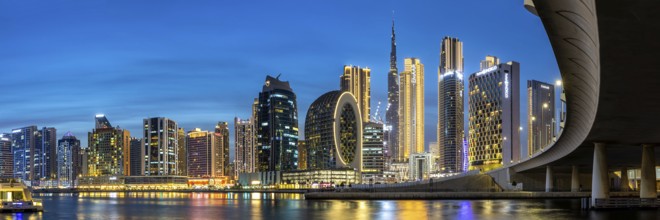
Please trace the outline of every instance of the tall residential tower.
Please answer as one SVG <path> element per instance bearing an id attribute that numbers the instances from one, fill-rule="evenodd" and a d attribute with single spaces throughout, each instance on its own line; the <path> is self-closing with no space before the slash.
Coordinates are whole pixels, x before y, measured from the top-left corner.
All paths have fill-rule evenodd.
<path id="1" fill-rule="evenodd" d="M 464 99 L 463 95 L 464 91 L 463 74 L 464 67 L 463 62 L 463 43 L 455 38 L 445 37 L 442 42 L 440 56 L 440 65 L 438 69 L 438 117 L 437 134 L 439 150 L 439 155 L 432 155 L 432 157 L 439 157 L 438 166 L 439 172 L 448 173 L 452 173 L 463 172 L 462 166 L 463 162 L 463 152 L 462 145 L 464 134 Z"/>
<path id="2" fill-rule="evenodd" d="M 215 176 L 230 176 L 231 174 L 230 164 L 229 157 L 229 130 L 228 123 L 220 121 L 216 124 L 214 136 L 215 140 L 215 144 L 216 144 L 218 148 L 215 155 L 215 162 L 214 166 L 216 167 Z"/>
<path id="3" fill-rule="evenodd" d="M 14 178 L 18 178 L 24 180 L 32 180 L 34 171 L 34 155 L 36 142 L 36 138 L 35 133 L 37 133 L 37 127 L 33 125 L 34 126 L 29 126 L 12 130 L 11 138 L 12 144 L 13 159 L 14 163 L 13 167 L 14 171 Z"/>
<path id="4" fill-rule="evenodd" d="M 255 156 L 256 158 L 255 151 L 254 124 L 252 119 L 242 120 L 236 116 L 234 120 L 235 146 L 234 174 L 234 176 L 238 177 L 239 173 L 249 173 L 254 172 Z"/>
<path id="5" fill-rule="evenodd" d="M 399 161 L 407 161 L 411 154 L 424 152 L 424 66 L 418 58 L 404 58 L 404 70 L 400 76 L 400 88 L 399 99 L 400 103 L 399 110 L 399 139 L 398 154 L 396 158 Z"/>
<path id="6" fill-rule="evenodd" d="M 179 147 L 178 146 L 179 141 L 178 136 L 178 126 L 176 122 L 167 118 L 161 117 L 156 117 L 152 118 L 143 119 L 143 128 L 144 136 L 143 140 L 144 146 L 144 176 L 153 176 L 176 175 L 178 174 L 177 160 Z"/>
<path id="7" fill-rule="evenodd" d="M 14 163 L 12 151 L 12 143 L 10 134 L 6 134 L 0 133 L 0 178 L 14 178 L 13 167 L 13 163 Z"/>
<path id="8" fill-rule="evenodd" d="M 519 81 L 520 64 L 512 61 L 504 64 L 495 65 L 470 75 L 469 80 L 469 140 L 469 152 L 470 169 L 481 169 L 485 172 L 520 160 L 520 133 Z"/>
<path id="9" fill-rule="evenodd" d="M 79 156 L 81 148 L 80 142 L 71 132 L 67 132 L 57 143 L 57 179 L 60 186 L 68 187 L 73 186 L 78 176 L 82 174 L 80 157 Z"/>
<path id="10" fill-rule="evenodd" d="M 356 97 L 360 111 L 362 115 L 362 122 L 369 122 L 370 112 L 370 99 L 371 95 L 370 80 L 370 68 L 361 68 L 358 66 L 353 66 L 345 65 L 344 67 L 343 74 L 340 78 L 340 85 L 341 91 L 346 91 L 352 93 Z"/>
<path id="11" fill-rule="evenodd" d="M 216 164 L 218 157 L 217 157 L 219 149 L 218 148 L 219 145 L 216 143 L 214 133 L 195 128 L 187 133 L 186 142 L 188 151 L 187 160 L 188 163 L 187 168 L 187 174 L 191 177 L 211 177 L 218 173 Z"/>
<path id="12" fill-rule="evenodd" d="M 257 154 L 257 164 L 256 171 L 282 171 L 297 170 L 298 152 L 297 148 L 298 132 L 298 124 L 296 96 L 287 81 L 282 81 L 277 77 L 267 76 L 261 92 L 260 91 L 256 110 Z"/>
<path id="13" fill-rule="evenodd" d="M 534 80 L 527 80 L 528 98 L 528 157 L 552 143 L 555 132 L 556 121 L 555 118 L 555 102 L 554 85 Z"/>
<path id="14" fill-rule="evenodd" d="M 107 119 L 104 115 L 96 115 L 95 119 L 96 123 L 96 127 L 93 131 L 88 133 L 88 147 L 86 151 L 87 161 L 87 175 L 92 176 L 106 176 L 127 175 L 130 171 L 124 170 L 125 157 L 123 156 L 127 154 L 125 151 L 129 151 L 130 147 L 130 132 L 127 130 L 119 128 L 120 127 L 113 128 Z"/>

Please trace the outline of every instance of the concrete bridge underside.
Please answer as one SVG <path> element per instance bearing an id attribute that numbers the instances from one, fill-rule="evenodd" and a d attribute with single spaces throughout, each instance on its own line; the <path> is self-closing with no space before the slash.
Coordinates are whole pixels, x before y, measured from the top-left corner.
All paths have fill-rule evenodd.
<path id="1" fill-rule="evenodd" d="M 642 173 L 653 167 L 653 187 L 655 187 L 655 167 L 660 160 L 660 55 L 660 13 L 656 13 L 660 6 L 660 0 L 631 0 L 621 1 L 599 0 L 525 0 L 525 7 L 540 18 L 546 30 L 560 69 L 566 96 L 566 123 L 561 135 L 553 145 L 531 158 L 492 173 L 496 178 L 504 173 L 510 181 L 535 179 L 531 185 L 548 184 L 575 187 L 574 176 L 585 189 L 602 187 L 593 183 L 611 180 L 613 171 L 642 168 Z M 597 188 L 592 194 L 607 192 Z M 646 159 L 642 167 L 642 154 Z"/>

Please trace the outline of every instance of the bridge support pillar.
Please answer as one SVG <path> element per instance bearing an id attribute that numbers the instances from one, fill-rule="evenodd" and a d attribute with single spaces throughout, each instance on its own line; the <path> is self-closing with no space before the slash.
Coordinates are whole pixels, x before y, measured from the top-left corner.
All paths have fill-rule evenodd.
<path id="1" fill-rule="evenodd" d="M 579 179 L 579 171 L 577 166 L 575 165 L 572 166 L 571 185 L 571 192 L 579 192 L 581 189 Z"/>
<path id="2" fill-rule="evenodd" d="M 608 171 L 605 150 L 605 143 L 595 143 L 594 149 L 593 164 L 593 168 L 592 179 L 591 206 L 594 207 L 596 199 L 604 199 L 609 198 L 609 190 Z"/>
<path id="3" fill-rule="evenodd" d="M 627 167 L 622 167 L 621 170 L 621 175 L 620 190 L 624 192 L 626 192 L 630 191 L 630 186 L 628 176 L 628 172 Z"/>
<path id="4" fill-rule="evenodd" d="M 640 193 L 640 198 L 644 199 L 647 198 L 657 198 L 656 183 L 655 155 L 654 149 L 654 145 L 643 145 L 642 148 L 641 174 Z"/>
<path id="5" fill-rule="evenodd" d="M 546 179 L 545 188 L 545 192 L 552 192 L 554 187 L 553 186 L 553 174 L 552 167 L 550 166 L 546 166 Z"/>

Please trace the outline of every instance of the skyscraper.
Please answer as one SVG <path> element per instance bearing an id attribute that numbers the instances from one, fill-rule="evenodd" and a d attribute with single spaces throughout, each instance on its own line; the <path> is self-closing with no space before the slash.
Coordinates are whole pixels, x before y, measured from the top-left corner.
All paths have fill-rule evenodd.
<path id="1" fill-rule="evenodd" d="M 343 74 L 340 78 L 340 85 L 341 91 L 346 91 L 352 93 L 356 97 L 360 111 L 362 115 L 362 122 L 369 122 L 370 112 L 370 99 L 371 95 L 370 78 L 370 68 L 361 68 L 358 66 L 353 66 L 345 65 L 344 68 Z"/>
<path id="2" fill-rule="evenodd" d="M 215 128 L 214 139 L 215 137 L 215 143 L 218 149 L 215 153 L 215 165 L 216 167 L 214 176 L 231 176 L 230 162 L 229 157 L 229 128 L 227 122 L 218 122 Z"/>
<path id="3" fill-rule="evenodd" d="M 186 134 L 184 130 L 184 128 L 179 127 L 177 131 L 178 135 L 178 145 L 177 166 L 177 175 L 183 176 L 187 176 L 187 146 L 185 142 L 186 140 Z"/>
<path id="4" fill-rule="evenodd" d="M 71 132 L 67 132 L 57 143 L 57 173 L 57 180 L 60 186 L 68 187 L 73 186 L 78 176 L 82 174 L 81 167 L 81 163 L 79 155 L 81 149 L 80 142 Z"/>
<path id="5" fill-rule="evenodd" d="M 178 149 L 178 126 L 176 122 L 167 118 L 161 117 L 156 117 L 152 118 L 143 119 L 144 138 L 143 139 L 145 151 L 144 176 L 150 176 L 177 175 L 178 171 L 177 163 Z"/>
<path id="6" fill-rule="evenodd" d="M 384 170 L 385 166 L 385 160 L 383 148 L 384 139 L 383 132 L 384 125 L 380 123 L 372 122 L 368 122 L 363 124 L 364 131 L 363 134 L 363 145 L 362 149 L 363 165 L 363 173 L 382 174 Z"/>
<path id="7" fill-rule="evenodd" d="M 432 155 L 432 157 L 439 157 L 439 171 L 445 173 L 454 173 L 463 172 L 462 166 L 463 152 L 462 145 L 464 134 L 464 99 L 463 95 L 464 91 L 463 74 L 463 46 L 462 42 L 455 38 L 445 37 L 442 42 L 440 56 L 440 65 L 438 69 L 438 111 L 437 142 L 440 151 L 438 155 Z"/>
<path id="8" fill-rule="evenodd" d="M 298 125 L 296 95 L 291 88 L 288 82 L 279 80 L 279 76 L 275 78 L 267 75 L 262 91 L 259 94 L 258 106 L 256 114 L 257 121 L 256 125 L 257 139 L 257 171 L 285 171 L 297 169 L 298 154 L 297 150 L 298 130 Z"/>
<path id="9" fill-rule="evenodd" d="M 395 160 L 400 160 L 405 157 L 403 155 L 399 156 L 399 89 L 399 80 L 397 64 L 396 48 L 394 24 L 394 19 L 392 22 L 391 44 L 390 63 L 390 69 L 388 75 L 388 104 L 386 110 L 386 130 L 388 130 L 387 142 L 389 154 Z"/>
<path id="10" fill-rule="evenodd" d="M 219 155 L 217 147 L 218 146 L 215 142 L 216 138 L 212 132 L 204 131 L 198 128 L 196 128 L 187 133 L 186 140 L 188 151 L 187 159 L 188 163 L 188 176 L 195 177 L 211 177 L 216 175 L 216 162 L 219 157 L 215 155 Z"/>
<path id="11" fill-rule="evenodd" d="M 143 174 L 144 158 L 143 152 L 144 152 L 143 146 L 142 139 L 133 137 L 130 140 L 130 166 L 129 173 L 127 173 L 131 176 L 142 176 Z"/>
<path id="12" fill-rule="evenodd" d="M 511 61 L 507 63 L 496 65 L 470 75 L 469 80 L 469 152 L 470 169 L 481 169 L 488 171 L 520 160 L 520 124 L 519 119 L 520 115 L 519 100 L 519 63 Z"/>
<path id="13" fill-rule="evenodd" d="M 14 160 L 13 161 L 12 147 L 11 134 L 6 134 L 0 133 L 0 178 L 14 178 L 13 168 Z"/>
<path id="14" fill-rule="evenodd" d="M 414 153 L 420 153 L 424 152 L 424 66 L 418 58 L 404 58 L 404 70 L 400 76 L 400 90 L 399 99 L 400 103 L 399 118 L 399 146 L 397 160 L 402 161 L 408 160 L 410 155 Z"/>
<path id="15" fill-rule="evenodd" d="M 362 143 L 363 139 L 362 132 L 362 118 L 355 98 L 350 92 L 332 91 L 322 95 L 313 102 L 307 113 L 305 123 L 305 130 L 306 144 L 308 145 L 307 160 L 308 169 L 353 168 L 362 171 Z"/>
<path id="16" fill-rule="evenodd" d="M 235 131 L 235 149 L 234 171 L 233 175 L 237 177 L 239 173 L 249 173 L 254 172 L 255 150 L 255 146 L 254 125 L 252 119 L 245 120 L 235 117 L 234 121 Z"/>
<path id="17" fill-rule="evenodd" d="M 23 128 L 13 129 L 11 134 L 12 148 L 14 164 L 14 177 L 23 180 L 33 180 L 34 168 L 34 153 L 35 151 L 37 127 L 35 126 L 28 126 Z"/>
<path id="18" fill-rule="evenodd" d="M 88 147 L 86 151 L 87 155 L 87 176 L 108 176 L 125 175 L 129 172 L 124 169 L 126 151 L 129 151 L 130 139 L 130 131 L 117 127 L 113 127 L 104 115 L 96 115 L 95 119 L 96 125 L 95 129 L 88 133 Z"/>
<path id="19" fill-rule="evenodd" d="M 555 116 L 555 102 L 554 85 L 534 80 L 527 80 L 528 100 L 528 157 L 552 143 L 555 132 L 556 121 Z"/>
<path id="20" fill-rule="evenodd" d="M 56 154 L 57 148 L 56 143 L 57 145 L 56 129 L 51 127 L 44 127 L 35 133 L 35 147 L 33 155 L 34 161 L 34 167 L 33 180 L 40 180 L 53 179 L 57 178 L 56 174 L 57 170 L 57 159 Z"/>

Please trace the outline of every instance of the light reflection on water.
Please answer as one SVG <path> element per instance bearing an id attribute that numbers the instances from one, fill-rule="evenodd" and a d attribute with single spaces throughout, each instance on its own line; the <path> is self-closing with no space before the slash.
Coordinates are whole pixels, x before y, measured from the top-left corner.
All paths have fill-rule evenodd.
<path id="1" fill-rule="evenodd" d="M 0 219 L 228 219 L 232 220 L 245 219 L 327 219 L 335 220 L 346 219 L 352 220 L 373 219 L 411 219 L 415 220 L 430 219 L 579 219 L 658 219 L 659 211 L 624 210 L 601 212 L 579 210 L 580 200 L 407 200 L 317 200 L 313 201 L 305 200 L 303 194 L 287 193 L 184 193 L 162 192 L 141 192 L 119 193 L 98 192 L 94 193 L 66 194 L 41 194 L 46 211 L 42 213 L 13 213 L 0 214 Z"/>

